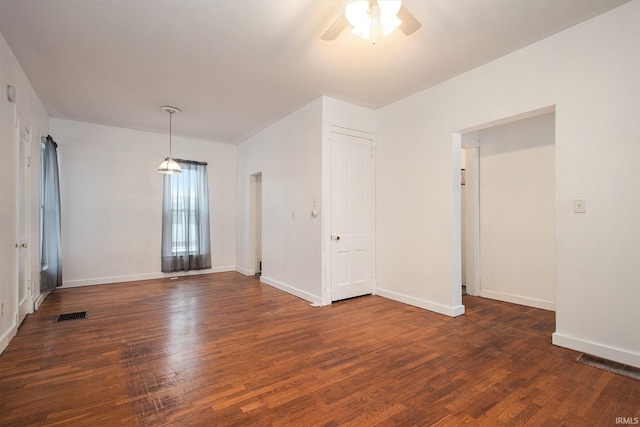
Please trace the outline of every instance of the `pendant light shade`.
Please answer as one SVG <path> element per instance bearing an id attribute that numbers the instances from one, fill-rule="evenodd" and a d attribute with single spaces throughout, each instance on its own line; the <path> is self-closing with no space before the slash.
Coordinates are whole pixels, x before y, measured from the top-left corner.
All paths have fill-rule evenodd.
<path id="1" fill-rule="evenodd" d="M 163 111 L 169 113 L 170 119 L 170 124 L 169 128 L 170 132 L 169 137 L 169 157 L 162 162 L 158 168 L 158 172 L 162 174 L 178 174 L 182 172 L 180 167 L 177 162 L 174 161 L 172 157 L 172 115 L 181 113 L 179 108 L 168 106 L 164 106 L 160 108 Z"/>
<path id="2" fill-rule="evenodd" d="M 177 162 L 176 162 L 171 158 L 168 159 L 162 162 L 158 168 L 158 172 L 160 173 L 167 174 L 177 174 L 182 172 L 180 167 Z"/>

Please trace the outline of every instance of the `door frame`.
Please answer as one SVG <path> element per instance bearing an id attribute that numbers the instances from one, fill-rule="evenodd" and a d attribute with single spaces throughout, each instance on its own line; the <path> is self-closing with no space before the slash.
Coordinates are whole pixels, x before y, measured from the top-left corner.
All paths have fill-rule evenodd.
<path id="1" fill-rule="evenodd" d="M 249 174 L 249 251 L 248 268 L 245 274 L 254 275 L 258 273 L 258 261 L 257 257 L 258 249 L 258 240 L 257 236 L 258 228 L 261 230 L 260 243 L 260 248 L 261 260 L 265 258 L 262 252 L 262 215 L 263 175 L 262 170 Z M 260 210 L 257 205 L 258 187 L 258 177 L 260 181 L 259 189 L 260 203 Z M 259 222 L 260 227 L 257 226 Z"/>
<path id="2" fill-rule="evenodd" d="M 332 259 L 331 232 L 332 228 L 331 217 L 331 151 L 332 135 L 336 133 L 358 138 L 369 139 L 372 145 L 371 154 L 372 158 L 371 167 L 371 173 L 369 185 L 371 197 L 369 203 L 369 246 L 368 250 L 370 255 L 372 294 L 375 295 L 377 290 L 376 255 L 375 250 L 376 246 L 375 225 L 375 198 L 376 154 L 376 132 L 369 132 L 326 123 L 324 123 L 323 130 L 322 153 L 322 196 L 321 205 L 323 214 L 321 224 L 321 271 L 322 292 L 320 306 L 332 305 Z"/>
<path id="3" fill-rule="evenodd" d="M 457 131 L 452 133 L 453 163 L 454 188 L 460 188 L 460 156 L 462 146 L 476 147 L 474 159 L 467 159 L 467 166 L 466 177 L 468 186 L 471 179 L 471 184 L 476 188 L 467 194 L 467 200 L 475 211 L 475 217 L 467 220 L 467 227 L 472 221 L 473 225 L 471 232 L 467 237 L 467 244 L 472 247 L 472 253 L 467 252 L 466 267 L 472 267 L 472 271 L 467 270 L 467 279 L 471 273 L 475 284 L 475 289 L 467 287 L 467 293 L 476 296 L 482 296 L 481 260 L 480 241 L 482 237 L 480 233 L 480 193 L 479 160 L 480 142 L 477 137 L 477 132 L 497 126 L 547 114 L 556 112 L 556 105 L 550 105 L 511 116 L 502 118 Z M 458 300 L 461 305 L 461 219 L 460 192 L 454 190 L 453 205 L 454 220 L 453 224 L 454 272 L 453 288 L 454 306 Z M 469 171 L 469 166 L 472 166 L 472 172 Z"/>
<path id="4" fill-rule="evenodd" d="M 466 232 L 465 247 L 465 265 L 461 267 L 466 269 L 466 290 L 467 294 L 476 297 L 480 296 L 480 238 L 479 215 L 480 209 L 479 186 L 479 141 L 473 137 L 468 135 L 462 135 L 462 147 L 466 149 L 466 164 L 465 203 L 467 214 L 465 224 Z"/>

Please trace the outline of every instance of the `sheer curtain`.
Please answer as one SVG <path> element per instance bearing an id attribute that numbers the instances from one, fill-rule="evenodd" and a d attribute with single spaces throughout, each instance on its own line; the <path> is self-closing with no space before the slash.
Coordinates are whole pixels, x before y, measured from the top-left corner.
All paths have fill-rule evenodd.
<path id="1" fill-rule="evenodd" d="M 57 151 L 57 145 L 51 137 L 52 136 L 42 137 L 43 148 L 41 162 L 41 264 L 41 292 L 50 291 L 62 285 L 62 262 L 61 239 L 61 215 L 58 168 Z"/>
<path id="2" fill-rule="evenodd" d="M 175 159 L 182 169 L 182 174 L 164 175 L 161 263 L 161 272 L 171 272 L 197 270 L 211 268 L 208 183 L 206 163 Z"/>

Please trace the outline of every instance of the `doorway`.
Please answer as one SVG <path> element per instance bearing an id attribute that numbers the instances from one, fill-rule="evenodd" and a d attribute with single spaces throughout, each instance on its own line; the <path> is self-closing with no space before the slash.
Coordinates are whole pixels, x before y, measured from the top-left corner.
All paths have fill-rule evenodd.
<path id="1" fill-rule="evenodd" d="M 465 237 L 461 244 L 465 261 L 461 266 L 468 294 L 555 311 L 555 114 L 553 109 L 543 109 L 525 115 L 484 126 L 462 135 L 465 172 L 464 196 L 461 229 Z"/>
<path id="2" fill-rule="evenodd" d="M 463 174 L 461 174 L 461 263 L 462 293 L 478 297 L 480 293 L 479 244 L 480 240 L 478 219 L 479 215 L 479 149 L 477 135 L 462 135 L 461 163 Z"/>
<path id="3" fill-rule="evenodd" d="M 262 173 L 261 172 L 250 175 L 250 203 L 251 239 L 253 274 L 260 276 L 262 273 Z"/>

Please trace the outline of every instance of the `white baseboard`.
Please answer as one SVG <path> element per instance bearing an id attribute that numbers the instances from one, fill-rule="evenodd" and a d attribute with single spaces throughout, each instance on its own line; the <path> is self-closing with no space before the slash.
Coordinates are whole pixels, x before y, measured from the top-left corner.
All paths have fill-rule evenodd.
<path id="1" fill-rule="evenodd" d="M 8 346 L 12 338 L 17 334 L 18 328 L 16 324 L 14 323 L 0 338 L 0 353 L 1 355 Z"/>
<path id="2" fill-rule="evenodd" d="M 260 281 L 266 284 L 276 288 L 300 298 L 308 301 L 313 304 L 321 305 L 322 301 L 321 297 L 316 296 L 311 294 L 307 292 L 294 287 L 264 276 L 260 276 Z"/>
<path id="3" fill-rule="evenodd" d="M 178 277 L 223 272 L 236 271 L 236 266 L 223 266 L 221 267 L 214 267 L 210 269 L 200 270 L 195 270 L 186 272 L 164 273 L 159 272 L 153 273 L 132 275 L 85 279 L 67 281 L 63 281 L 63 285 L 62 288 L 67 288 L 105 284 L 157 279 L 172 277 Z"/>
<path id="4" fill-rule="evenodd" d="M 20 325 L 26 317 L 29 314 L 33 313 L 33 304 L 30 297 L 29 296 L 25 296 L 19 303 L 19 307 L 18 311 L 19 315 L 18 324 Z"/>
<path id="5" fill-rule="evenodd" d="M 254 269 L 250 269 L 239 266 L 237 266 L 235 270 L 236 271 L 247 276 L 251 276 L 255 275 L 255 271 Z"/>
<path id="6" fill-rule="evenodd" d="M 480 297 L 482 297 L 521 305 L 553 311 L 557 310 L 555 302 L 543 300 L 527 297 L 508 294 L 488 290 L 480 289 Z"/>
<path id="7" fill-rule="evenodd" d="M 599 343 L 577 338 L 557 332 L 552 334 L 552 344 L 567 348 L 612 361 L 640 368 L 640 353 L 628 350 L 612 347 Z"/>
<path id="8" fill-rule="evenodd" d="M 39 310 L 40 307 L 46 298 L 50 293 L 50 291 L 42 293 L 37 297 L 37 298 L 34 303 L 34 309 L 35 311 Z"/>
<path id="9" fill-rule="evenodd" d="M 464 314 L 465 310 L 464 305 L 453 306 L 449 306 L 401 294 L 393 291 L 377 288 L 376 291 L 376 295 L 421 308 L 441 314 L 454 317 Z"/>

